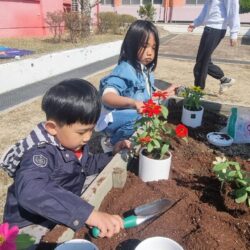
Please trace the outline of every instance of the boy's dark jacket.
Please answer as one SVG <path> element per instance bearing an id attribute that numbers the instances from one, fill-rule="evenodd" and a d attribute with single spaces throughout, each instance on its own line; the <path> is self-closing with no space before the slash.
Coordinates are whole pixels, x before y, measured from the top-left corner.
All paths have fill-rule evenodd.
<path id="1" fill-rule="evenodd" d="M 83 226 L 93 209 L 93 206 L 80 198 L 82 189 L 87 176 L 100 172 L 108 163 L 111 159 L 113 155 L 101 153 L 103 154 L 90 155 L 88 145 L 84 146 L 82 159 L 78 160 L 74 153 L 62 146 L 46 132 L 43 123 L 40 123 L 31 133 L 27 138 L 19 142 L 9 150 L 7 154 L 2 157 L 1 167 L 6 168 L 16 166 L 16 169 L 11 173 L 14 178 L 14 182 L 9 188 L 4 213 L 4 221 L 8 222 L 12 225 L 17 225 L 21 228 L 31 224 L 39 224 L 48 220 L 58 224 L 63 224 L 75 230 L 77 230 Z M 7 164 L 9 159 L 11 164 Z"/>

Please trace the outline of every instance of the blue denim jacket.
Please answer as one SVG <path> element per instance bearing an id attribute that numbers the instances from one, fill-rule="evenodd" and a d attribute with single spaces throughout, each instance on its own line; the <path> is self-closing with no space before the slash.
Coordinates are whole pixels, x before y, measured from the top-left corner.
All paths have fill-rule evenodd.
<path id="1" fill-rule="evenodd" d="M 146 87 L 146 80 L 144 74 L 147 74 L 140 71 L 136 71 L 134 67 L 127 62 L 123 61 L 115 67 L 111 73 L 111 74 L 101 79 L 100 84 L 100 94 L 102 95 L 104 89 L 110 87 L 115 88 L 118 92 L 120 96 L 128 97 L 136 100 L 143 101 L 147 101 L 150 97 Z M 151 90 L 150 89 L 151 94 L 155 89 L 154 82 L 154 77 L 153 72 L 149 72 L 148 77 L 149 75 L 149 82 Z"/>

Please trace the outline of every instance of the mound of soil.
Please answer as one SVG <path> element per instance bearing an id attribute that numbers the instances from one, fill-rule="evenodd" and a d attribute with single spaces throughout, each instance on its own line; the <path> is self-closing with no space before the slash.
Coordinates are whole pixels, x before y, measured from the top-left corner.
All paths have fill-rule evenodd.
<path id="1" fill-rule="evenodd" d="M 171 177 L 169 180 L 154 182 L 144 183 L 137 177 L 138 165 L 138 159 L 131 160 L 129 167 L 129 172 L 126 184 L 123 189 L 112 189 L 105 198 L 101 205 L 100 210 L 110 213 L 118 214 L 122 216 L 126 216 L 126 212 L 140 205 L 162 198 L 170 199 L 178 202 L 166 212 L 159 217 L 134 228 L 123 230 L 117 235 L 109 239 L 95 239 L 90 236 L 89 231 L 85 228 L 76 232 L 75 238 L 85 238 L 90 240 L 98 246 L 100 250 L 119 250 L 123 249 L 130 250 L 134 249 L 140 241 L 152 236 L 162 236 L 171 238 L 178 242 L 185 250 L 202 249 L 218 249 L 222 250 L 239 249 L 250 249 L 250 209 L 244 204 L 236 204 L 231 195 L 230 186 L 226 186 L 221 190 L 221 184 L 212 172 L 212 163 L 215 159 L 215 157 L 224 155 L 228 158 L 238 161 L 245 170 L 250 171 L 250 145 L 233 145 L 229 147 L 221 148 L 217 148 L 208 143 L 206 139 L 207 132 L 217 131 L 226 124 L 226 117 L 207 113 L 202 127 L 195 129 L 189 129 L 189 141 L 187 145 L 184 141 L 172 140 L 171 149 L 173 155 Z M 179 115 L 174 114 L 170 114 L 169 118 L 172 124 L 177 124 L 178 119 L 174 119 Z"/>

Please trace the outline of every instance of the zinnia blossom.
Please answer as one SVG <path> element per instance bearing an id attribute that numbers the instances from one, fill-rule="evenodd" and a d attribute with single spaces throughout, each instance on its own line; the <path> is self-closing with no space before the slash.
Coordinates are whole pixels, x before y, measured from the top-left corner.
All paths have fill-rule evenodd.
<path id="1" fill-rule="evenodd" d="M 188 131 L 187 127 L 182 124 L 180 124 L 176 126 L 176 130 L 174 131 L 176 131 L 176 135 L 181 138 L 187 137 L 188 135 Z"/>
<path id="2" fill-rule="evenodd" d="M 140 143 L 144 144 L 147 143 L 151 142 L 151 140 L 152 140 L 150 136 L 145 136 L 147 137 L 142 137 L 139 139 Z"/>
<path id="3" fill-rule="evenodd" d="M 153 117 L 151 116 L 157 115 L 161 113 L 161 106 L 157 104 L 151 99 L 150 99 L 146 102 L 145 102 L 143 107 L 142 108 L 142 113 L 148 116 L 149 117 Z"/>
<path id="4" fill-rule="evenodd" d="M 165 100 L 168 96 L 169 95 L 167 91 L 157 91 L 152 94 L 153 97 L 157 97 L 157 98 Z"/>
<path id="5" fill-rule="evenodd" d="M 9 228 L 9 224 L 8 223 L 4 223 L 0 225 L 0 250 L 16 250 L 16 241 L 15 243 L 19 230 L 20 229 L 16 226 L 12 226 L 14 227 Z"/>

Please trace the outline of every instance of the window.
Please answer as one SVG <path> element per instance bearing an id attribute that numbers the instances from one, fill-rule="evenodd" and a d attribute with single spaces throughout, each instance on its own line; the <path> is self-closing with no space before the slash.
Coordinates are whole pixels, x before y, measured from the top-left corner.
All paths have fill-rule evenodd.
<path id="1" fill-rule="evenodd" d="M 122 5 L 140 5 L 140 0 L 122 0 Z"/>
<path id="2" fill-rule="evenodd" d="M 140 0 L 131 0 L 131 4 L 135 5 L 139 5 L 140 4 Z"/>
<path id="3" fill-rule="evenodd" d="M 122 5 L 140 5 L 140 4 L 144 5 L 148 3 L 157 4 L 162 4 L 162 0 L 122 0 Z"/>
<path id="4" fill-rule="evenodd" d="M 162 5 L 162 0 L 153 0 L 153 4 L 158 4 Z"/>
<path id="5" fill-rule="evenodd" d="M 106 5 L 112 5 L 113 4 L 113 0 L 101 0 L 101 4 Z"/>
<path id="6" fill-rule="evenodd" d="M 72 11 L 78 11 L 78 0 L 72 0 L 72 8 L 71 6 Z"/>
<path id="7" fill-rule="evenodd" d="M 186 4 L 191 4 L 195 5 L 204 4 L 206 0 L 186 0 Z"/>

